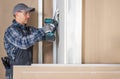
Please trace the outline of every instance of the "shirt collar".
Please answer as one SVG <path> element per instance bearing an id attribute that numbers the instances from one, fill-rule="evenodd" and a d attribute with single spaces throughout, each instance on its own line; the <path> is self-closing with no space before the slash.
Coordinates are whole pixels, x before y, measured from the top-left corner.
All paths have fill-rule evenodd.
<path id="1" fill-rule="evenodd" d="M 22 29 L 26 29 L 26 25 L 23 25 L 19 23 L 14 19 L 13 22 L 13 26 L 14 24 L 17 28 L 18 27 Z"/>

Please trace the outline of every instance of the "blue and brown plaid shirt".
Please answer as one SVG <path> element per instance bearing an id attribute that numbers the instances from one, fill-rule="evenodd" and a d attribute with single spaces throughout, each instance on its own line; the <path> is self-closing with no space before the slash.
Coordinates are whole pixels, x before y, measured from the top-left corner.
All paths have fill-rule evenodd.
<path id="1" fill-rule="evenodd" d="M 29 54 L 30 53 L 34 52 L 32 50 L 33 46 L 35 43 L 44 39 L 45 33 L 40 27 L 40 29 L 29 26 L 24 26 L 18 23 L 14 20 L 13 21 L 12 25 L 8 27 L 4 35 L 4 43 L 5 49 L 7 53 L 8 56 L 12 58 L 10 59 L 14 59 L 12 60 L 16 59 L 16 58 L 19 53 L 19 57 L 20 55 L 22 59 L 26 58 Z"/>

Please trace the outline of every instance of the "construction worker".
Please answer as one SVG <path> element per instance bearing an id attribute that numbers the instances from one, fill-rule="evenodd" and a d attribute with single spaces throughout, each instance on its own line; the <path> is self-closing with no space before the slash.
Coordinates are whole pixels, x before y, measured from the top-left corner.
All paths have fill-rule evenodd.
<path id="1" fill-rule="evenodd" d="M 55 37 L 54 34 L 49 34 L 50 32 L 48 30 L 52 31 L 54 27 L 53 28 L 48 26 L 44 26 L 43 28 L 36 28 L 32 26 L 27 26 L 28 20 L 30 19 L 31 13 L 35 11 L 35 8 L 29 7 L 25 4 L 21 3 L 20 3 L 16 5 L 13 10 L 13 15 L 15 19 L 14 19 L 12 23 L 7 29 L 5 32 L 4 37 L 4 44 L 6 52 L 7 52 L 8 58 L 6 59 L 3 58 L 3 60 L 6 60 L 2 62 L 6 63 L 7 61 L 6 67 L 12 70 L 8 70 L 9 72 L 9 76 L 8 76 L 9 78 L 7 79 L 12 79 L 13 71 L 13 66 L 16 65 L 31 65 L 32 63 L 33 49 L 33 45 L 37 42 L 44 40 L 48 41 L 49 40 L 54 41 Z M 11 67 L 8 67 L 9 66 Z"/>

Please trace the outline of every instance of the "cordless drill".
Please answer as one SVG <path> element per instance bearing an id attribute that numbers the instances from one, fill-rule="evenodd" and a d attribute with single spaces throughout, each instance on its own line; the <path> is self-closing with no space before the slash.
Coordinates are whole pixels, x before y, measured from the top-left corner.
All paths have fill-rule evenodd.
<path id="1" fill-rule="evenodd" d="M 58 25 L 58 22 L 54 19 L 50 18 L 46 18 L 44 21 L 45 25 L 49 27 L 48 29 L 50 29 L 46 31 L 48 31 L 46 37 L 46 39 L 50 39 L 47 41 L 54 41 L 55 39 L 54 33 L 57 29 Z"/>
<path id="2" fill-rule="evenodd" d="M 58 26 L 58 22 L 54 19 L 50 18 L 46 18 L 44 22 L 45 22 L 45 24 L 51 27 L 53 27 L 51 28 L 54 30 L 50 31 L 54 33 Z"/>

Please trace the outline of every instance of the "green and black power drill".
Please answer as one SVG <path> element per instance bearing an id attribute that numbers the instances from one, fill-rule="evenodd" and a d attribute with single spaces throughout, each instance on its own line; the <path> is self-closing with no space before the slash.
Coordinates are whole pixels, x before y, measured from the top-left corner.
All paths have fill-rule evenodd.
<path id="1" fill-rule="evenodd" d="M 54 34 L 57 29 L 58 25 L 58 23 L 55 19 L 49 18 L 46 18 L 44 21 L 46 27 L 47 25 L 48 30 L 46 31 L 47 33 L 45 34 L 47 34 L 45 38 L 48 40 L 46 41 L 54 41 L 55 39 L 55 35 Z"/>

